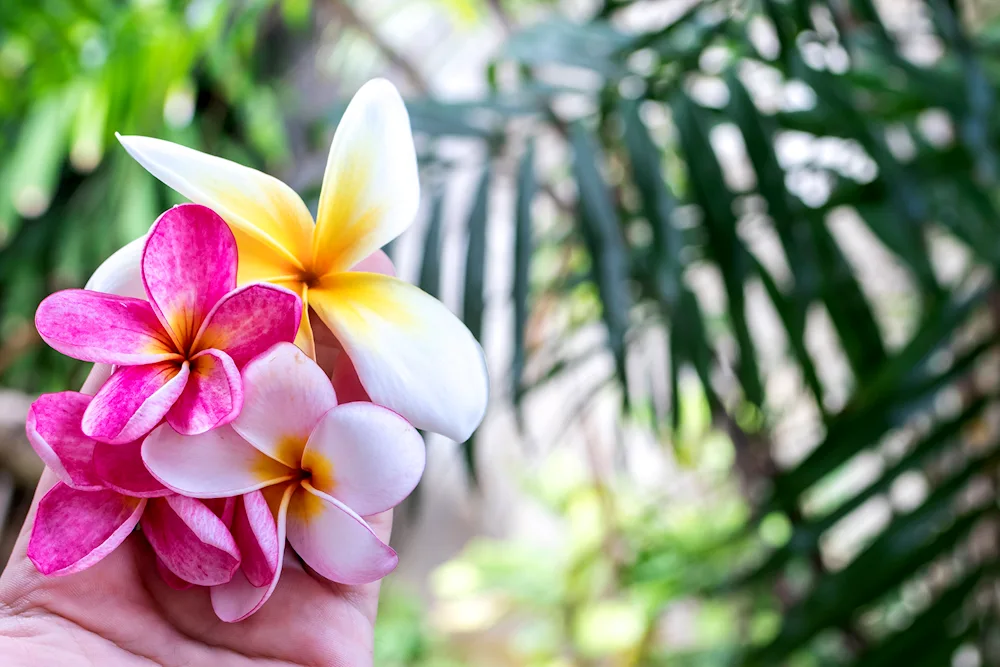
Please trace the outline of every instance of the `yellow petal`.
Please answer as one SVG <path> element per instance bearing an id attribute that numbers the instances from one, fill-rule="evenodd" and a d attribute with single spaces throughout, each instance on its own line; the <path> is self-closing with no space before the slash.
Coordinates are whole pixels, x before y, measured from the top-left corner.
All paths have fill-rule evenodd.
<path id="1" fill-rule="evenodd" d="M 319 287 L 310 289 L 310 304 L 323 322 L 335 334 L 353 363 L 363 386 L 373 402 L 395 411 L 416 427 L 436 432 L 460 441 L 468 438 L 484 417 L 488 398 L 488 377 L 483 353 L 478 343 L 463 323 L 441 303 L 418 288 L 393 277 L 370 273 L 346 272 L 324 278 Z"/>
<path id="2" fill-rule="evenodd" d="M 297 194 L 281 181 L 256 170 L 170 142 L 141 136 L 119 136 L 119 140 L 132 157 L 158 179 L 192 201 L 212 208 L 232 226 L 269 248 L 286 262 L 301 269 L 304 261 L 309 258 L 313 224 L 308 209 Z"/>
<path id="3" fill-rule="evenodd" d="M 419 204 L 419 184 L 415 151 L 407 111 L 396 89 L 385 79 L 375 79 L 364 85 L 350 103 L 335 133 L 329 156 L 321 192 L 313 250 L 314 267 L 318 275 L 346 271 L 404 231 L 413 220 Z"/>

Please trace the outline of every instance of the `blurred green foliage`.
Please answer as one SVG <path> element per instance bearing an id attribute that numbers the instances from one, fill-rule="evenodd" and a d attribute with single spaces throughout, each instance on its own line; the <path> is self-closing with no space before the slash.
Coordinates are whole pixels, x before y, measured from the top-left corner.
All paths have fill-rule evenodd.
<path id="1" fill-rule="evenodd" d="M 272 0 L 231 3 L 202 0 L 191 2 L 160 0 L 141 2 L 45 0 L 7 3 L 0 15 L 0 350 L 0 383 L 32 391 L 64 388 L 81 366 L 38 344 L 32 324 L 34 309 L 43 296 L 58 288 L 81 285 L 101 261 L 117 248 L 145 233 L 154 218 L 174 200 L 117 146 L 114 132 L 156 135 L 259 166 L 279 164 L 290 156 L 275 85 L 279 70 L 259 46 L 262 35 L 279 33 L 285 28 Z"/>

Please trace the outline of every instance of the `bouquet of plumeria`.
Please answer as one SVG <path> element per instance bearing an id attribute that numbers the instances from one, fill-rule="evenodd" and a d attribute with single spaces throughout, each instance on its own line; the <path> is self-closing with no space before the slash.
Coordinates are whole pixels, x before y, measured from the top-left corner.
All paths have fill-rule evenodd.
<path id="1" fill-rule="evenodd" d="M 85 289 L 55 292 L 38 307 L 35 326 L 45 342 L 65 355 L 93 363 L 93 395 L 69 391 L 41 396 L 30 408 L 26 432 L 36 452 L 60 480 L 39 502 L 27 554 L 43 575 L 69 575 L 98 563 L 138 529 L 155 554 L 160 575 L 171 588 L 208 587 L 214 612 L 224 621 L 243 620 L 262 606 L 277 586 L 287 546 L 317 575 L 346 585 L 376 581 L 396 568 L 397 554 L 378 538 L 364 518 L 392 509 L 413 490 L 424 469 L 425 452 L 418 428 L 465 440 L 484 418 L 489 382 L 481 348 L 466 328 L 440 302 L 397 278 L 380 247 L 404 230 L 416 213 L 419 196 L 416 158 L 406 110 L 396 90 L 384 80 L 367 83 L 350 104 L 334 137 L 315 220 L 303 202 L 286 184 L 257 171 L 168 142 L 142 137 L 120 137 L 121 144 L 152 174 L 192 201 L 166 211 L 154 222 L 147 236 L 121 249 L 99 268 Z"/>

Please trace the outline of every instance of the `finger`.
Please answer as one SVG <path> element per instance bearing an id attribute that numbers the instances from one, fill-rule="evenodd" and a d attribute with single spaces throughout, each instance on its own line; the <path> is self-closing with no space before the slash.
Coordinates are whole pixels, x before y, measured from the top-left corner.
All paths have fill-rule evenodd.
<path id="1" fill-rule="evenodd" d="M 346 585 L 331 581 L 318 574 L 297 556 L 296 560 L 307 573 L 334 593 L 356 608 L 366 619 L 374 625 L 377 614 L 381 580 L 361 585 Z M 380 540 L 387 544 L 390 540 L 393 517 L 393 511 L 389 510 L 376 515 L 364 517 Z"/>

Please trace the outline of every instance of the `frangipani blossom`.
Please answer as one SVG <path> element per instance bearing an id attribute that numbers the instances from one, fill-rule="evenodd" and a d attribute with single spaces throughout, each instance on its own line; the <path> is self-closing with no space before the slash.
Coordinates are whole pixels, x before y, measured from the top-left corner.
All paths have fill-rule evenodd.
<path id="1" fill-rule="evenodd" d="M 222 620 L 238 620 L 258 609 L 272 592 L 279 574 L 286 536 L 293 549 L 319 575 L 339 583 L 360 584 L 380 579 L 394 569 L 398 560 L 392 548 L 380 541 L 363 518 L 393 508 L 411 492 L 422 474 L 425 458 L 423 442 L 416 430 L 396 413 L 371 403 L 361 402 L 339 405 L 333 387 L 323 371 L 293 344 L 280 344 L 249 363 L 243 371 L 244 399 L 242 414 L 231 424 L 197 436 L 182 436 L 166 424 L 157 429 L 143 442 L 142 458 L 150 472 L 172 490 L 191 497 L 214 498 L 243 495 L 249 527 L 269 527 L 268 516 L 275 517 L 276 549 L 262 550 L 258 558 L 267 562 L 254 577 L 245 569 L 228 584 L 212 589 L 213 606 Z M 258 510 L 259 522 L 250 521 L 247 495 L 262 489 L 271 509 L 269 516 Z"/>
<path id="2" fill-rule="evenodd" d="M 333 139 L 314 224 L 308 208 L 293 190 L 275 178 L 220 158 L 157 139 L 131 136 L 119 138 L 126 150 L 152 174 L 190 200 L 213 208 L 228 222 L 236 237 L 240 254 L 239 282 L 266 281 L 297 292 L 305 305 L 296 343 L 315 359 L 314 337 L 309 318 L 310 306 L 346 351 L 370 400 L 389 408 L 417 427 L 464 441 L 484 418 L 488 396 L 488 378 L 482 350 L 467 328 L 442 304 L 418 288 L 393 277 L 350 269 L 405 230 L 413 220 L 420 200 L 417 165 L 407 112 L 395 87 L 379 78 L 362 87 L 349 105 Z"/>
<path id="3" fill-rule="evenodd" d="M 243 403 L 239 369 L 250 359 L 277 342 L 294 340 L 301 313 L 301 303 L 296 293 L 271 284 L 252 284 L 236 289 L 237 249 L 233 235 L 223 220 L 206 207 L 188 204 L 172 208 L 157 219 L 143 244 L 141 271 L 146 300 L 85 290 L 64 290 L 44 299 L 36 314 L 36 326 L 43 340 L 58 351 L 78 359 L 118 366 L 83 414 L 82 429 L 87 436 L 109 444 L 129 443 L 146 434 L 164 418 L 178 431 L 189 434 L 202 433 L 234 419 Z"/>
<path id="4" fill-rule="evenodd" d="M 59 576 L 79 572 L 99 562 L 123 542 L 139 523 L 161 566 L 175 576 L 210 587 L 230 581 L 241 562 L 239 549 L 225 522 L 205 502 L 173 494 L 147 472 L 140 457 L 141 442 L 113 446 L 97 442 L 83 433 L 79 426 L 92 397 L 74 391 L 43 395 L 32 404 L 27 419 L 27 434 L 34 449 L 60 480 L 39 502 L 27 550 L 28 557 L 42 574 Z M 229 502 L 215 501 L 223 514 Z"/>

